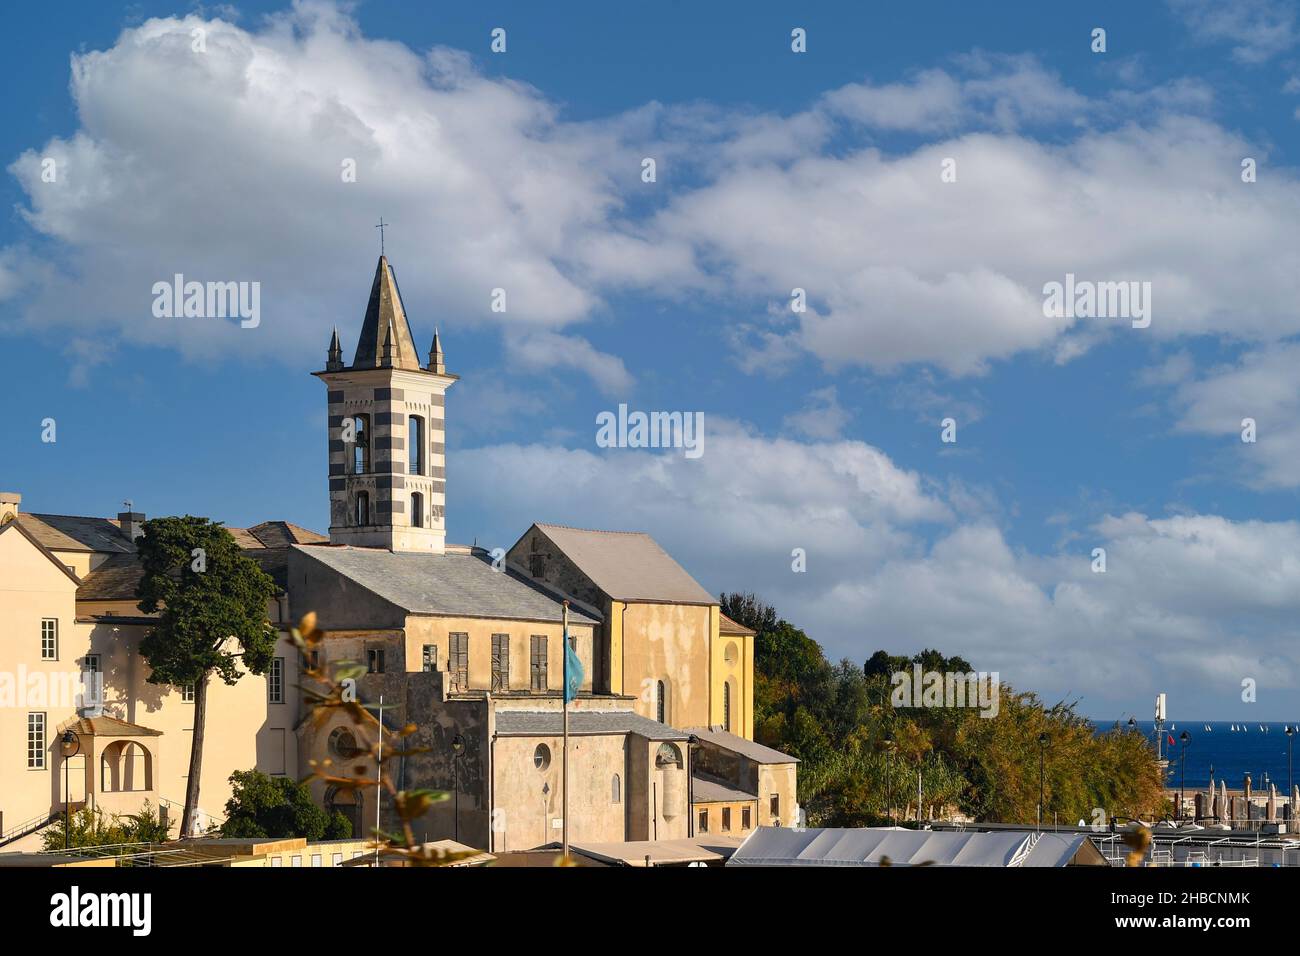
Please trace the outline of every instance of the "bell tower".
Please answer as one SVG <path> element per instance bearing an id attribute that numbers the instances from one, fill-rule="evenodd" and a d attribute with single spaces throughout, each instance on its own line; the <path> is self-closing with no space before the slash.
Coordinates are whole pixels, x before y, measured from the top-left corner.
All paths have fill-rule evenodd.
<path id="1" fill-rule="evenodd" d="M 443 553 L 445 545 L 445 392 L 459 377 L 448 373 L 436 329 L 426 365 L 420 363 L 394 271 L 384 254 L 380 256 L 352 364 L 345 365 L 336 327 L 330 342 L 325 370 L 313 373 L 327 385 L 331 543 L 409 552 Z"/>

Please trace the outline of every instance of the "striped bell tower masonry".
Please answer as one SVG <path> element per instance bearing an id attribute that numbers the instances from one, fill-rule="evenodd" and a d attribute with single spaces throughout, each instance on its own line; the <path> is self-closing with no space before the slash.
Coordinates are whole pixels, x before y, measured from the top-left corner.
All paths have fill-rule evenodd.
<path id="1" fill-rule="evenodd" d="M 352 365 L 344 365 L 337 328 L 331 339 L 325 371 L 313 372 L 327 385 L 329 458 L 330 543 L 408 552 L 444 553 L 445 541 L 445 392 L 459 377 L 447 373 L 439 336 L 436 330 L 426 366 L 420 362 L 393 269 L 381 254 Z"/>

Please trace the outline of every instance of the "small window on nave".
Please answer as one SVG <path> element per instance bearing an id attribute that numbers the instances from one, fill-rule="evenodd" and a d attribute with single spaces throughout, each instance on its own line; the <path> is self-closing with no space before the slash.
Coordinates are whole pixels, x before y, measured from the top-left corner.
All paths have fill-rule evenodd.
<path id="1" fill-rule="evenodd" d="M 419 491 L 411 494 L 411 527 L 424 527 L 425 522 L 424 517 L 423 496 Z"/>
<path id="2" fill-rule="evenodd" d="M 364 527 L 370 525 L 369 496 L 367 492 L 360 492 L 356 495 L 354 520 L 356 525 L 360 527 Z"/>

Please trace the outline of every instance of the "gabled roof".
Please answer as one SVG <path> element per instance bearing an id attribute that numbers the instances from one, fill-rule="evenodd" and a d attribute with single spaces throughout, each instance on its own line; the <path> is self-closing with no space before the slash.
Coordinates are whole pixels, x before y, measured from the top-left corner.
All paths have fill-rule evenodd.
<path id="1" fill-rule="evenodd" d="M 737 753 L 761 764 L 777 764 L 798 763 L 800 759 L 723 730 L 710 728 L 688 728 L 689 733 L 693 733 L 703 741 L 723 749 Z"/>
<path id="2" fill-rule="evenodd" d="M 413 614 L 554 622 L 562 621 L 562 601 L 509 567 L 496 571 L 486 551 L 448 551 L 444 554 L 402 553 L 383 549 L 319 545 L 293 545 L 295 551 L 316 560 L 393 605 Z M 569 617 L 572 623 L 593 624 L 598 620 L 571 606 Z"/>
<path id="3" fill-rule="evenodd" d="M 395 276 L 394 272 L 385 256 L 380 255 L 353 363 L 354 368 L 373 368 L 385 364 L 385 349 L 392 339 L 391 363 L 393 367 L 419 370 L 421 366 Z"/>
<path id="4" fill-rule="evenodd" d="M 641 532 L 602 531 L 581 529 L 560 525 L 538 523 L 533 526 L 545 534 L 564 555 L 612 600 L 714 605 L 719 602 L 702 587 L 648 534 Z"/>
<path id="5" fill-rule="evenodd" d="M 34 533 L 17 520 L 11 520 L 0 524 L 0 534 L 8 532 L 18 534 L 24 538 L 73 582 L 79 587 L 83 581 L 47 547 L 42 543 Z"/>
<path id="6" fill-rule="evenodd" d="M 267 521 L 243 530 L 252 537 L 255 543 L 246 547 L 286 548 L 293 544 L 304 544 L 323 543 L 329 541 L 328 537 L 294 524 L 283 521 Z"/>
<path id="7" fill-rule="evenodd" d="M 329 539 L 312 531 L 284 521 L 267 521 L 248 529 L 227 528 L 245 555 L 255 561 L 274 581 L 281 590 L 287 590 L 288 547 L 295 543 L 319 543 Z M 80 601 L 135 600 L 137 587 L 143 572 L 135 551 L 128 553 L 114 554 L 79 581 L 80 585 L 76 597 Z"/>
<path id="8" fill-rule="evenodd" d="M 134 552 L 134 545 L 121 530 L 116 520 L 103 518 L 48 514 L 24 513 L 16 515 L 16 521 L 26 529 L 43 545 L 51 550 L 84 551 L 119 553 Z"/>
<path id="9" fill-rule="evenodd" d="M 70 728 L 79 735 L 110 736 L 116 737 L 161 736 L 163 732 L 109 716 L 97 716 L 93 717 L 82 717 L 66 722 L 57 728 L 60 733 Z"/>

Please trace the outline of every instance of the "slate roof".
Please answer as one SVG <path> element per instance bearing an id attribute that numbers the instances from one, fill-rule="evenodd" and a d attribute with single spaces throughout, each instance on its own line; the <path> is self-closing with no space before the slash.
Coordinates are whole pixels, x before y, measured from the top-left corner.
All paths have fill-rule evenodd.
<path id="1" fill-rule="evenodd" d="M 732 785 L 713 778 L 696 774 L 693 779 L 692 786 L 692 798 L 695 803 L 722 802 L 737 802 L 754 801 L 758 800 L 758 795 L 739 789 Z"/>
<path id="2" fill-rule="evenodd" d="M 443 554 L 399 553 L 381 549 L 332 546 L 294 545 L 295 550 L 314 559 L 394 605 L 415 614 L 558 622 L 562 620 L 562 602 L 531 580 L 507 567 L 496 572 L 486 551 L 449 551 Z M 569 617 L 573 623 L 594 624 L 599 620 L 571 606 Z"/>
<path id="3" fill-rule="evenodd" d="M 537 527 L 602 591 L 612 599 L 622 601 L 645 601 L 690 604 L 718 604 L 717 599 L 696 582 L 649 534 L 639 532 L 601 531 L 538 523 Z"/>
<path id="4" fill-rule="evenodd" d="M 799 763 L 797 758 L 725 731 L 708 728 L 693 728 L 688 731 L 696 735 L 703 741 L 739 754 L 761 764 L 778 764 Z"/>
<path id="5" fill-rule="evenodd" d="M 385 345 L 392 343 L 391 365 L 398 368 L 421 369 L 421 364 L 413 339 L 394 271 L 385 256 L 381 255 L 377 267 L 352 366 L 361 369 L 378 367 L 385 363 Z"/>
<path id="6" fill-rule="evenodd" d="M 87 574 L 76 594 L 77 600 L 106 600 L 135 599 L 136 589 L 144 571 L 135 552 L 125 554 L 115 554 Z"/>
<path id="7" fill-rule="evenodd" d="M 569 712 L 569 735 L 610 735 L 635 733 L 653 740 L 684 741 L 689 738 L 687 733 L 629 711 L 606 712 L 576 711 Z M 498 711 L 496 717 L 496 733 L 501 736 L 559 736 L 562 732 L 562 715 L 559 710 L 547 711 Z"/>
<path id="8" fill-rule="evenodd" d="M 134 545 L 122 532 L 116 520 L 103 518 L 33 513 L 18 513 L 16 520 L 44 546 L 52 550 L 109 552 L 114 553 L 134 552 Z"/>
<path id="9" fill-rule="evenodd" d="M 288 590 L 288 547 L 292 542 L 309 543 L 329 540 L 323 536 L 287 522 L 268 521 L 248 529 L 228 528 L 245 555 L 253 560 L 273 579 L 280 590 Z M 143 572 L 136 555 L 133 551 L 114 554 L 86 575 L 75 597 L 82 601 L 135 599 L 138 584 Z"/>

